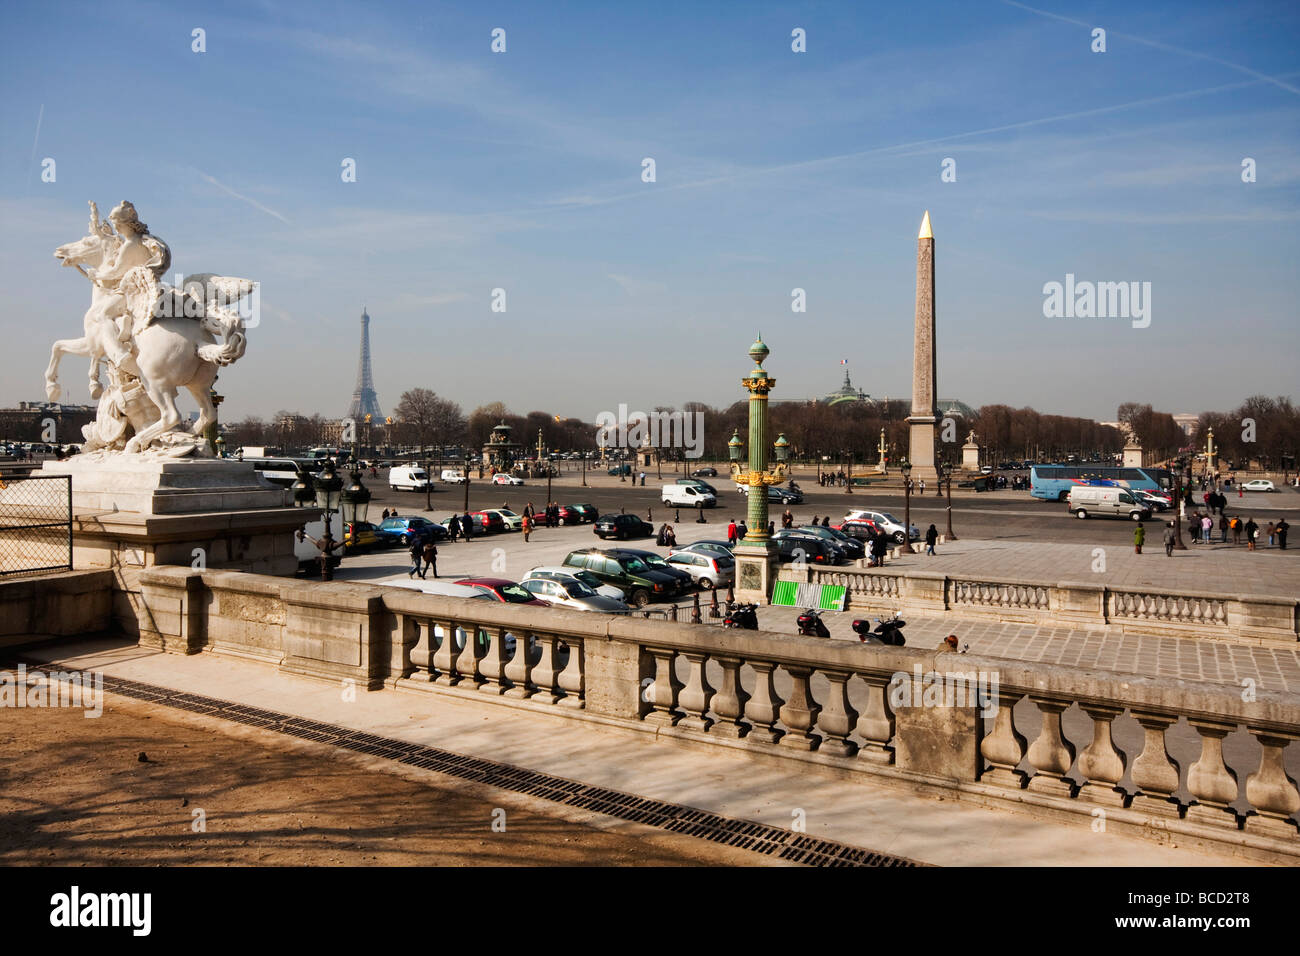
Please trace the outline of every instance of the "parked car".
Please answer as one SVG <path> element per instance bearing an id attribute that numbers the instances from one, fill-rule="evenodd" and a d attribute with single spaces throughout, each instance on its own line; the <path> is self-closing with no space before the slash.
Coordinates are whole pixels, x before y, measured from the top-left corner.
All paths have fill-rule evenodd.
<path id="1" fill-rule="evenodd" d="M 852 561 L 865 557 L 865 549 L 863 543 L 858 539 L 839 530 L 820 526 L 801 526 L 793 530 L 812 534 L 829 540 L 842 550 L 846 558 Z"/>
<path id="2" fill-rule="evenodd" d="M 613 537 L 622 540 L 637 537 L 648 537 L 654 535 L 655 531 L 654 527 L 637 516 L 630 514 L 607 514 L 597 519 L 593 529 L 595 534 L 602 539 Z"/>
<path id="3" fill-rule="evenodd" d="M 603 596 L 623 600 L 625 594 L 621 588 L 605 583 L 589 571 L 573 567 L 543 566 L 531 570 L 525 575 L 523 583 L 533 579 L 543 579 L 563 582 L 571 580 L 576 580 L 584 584 Z"/>
<path id="4" fill-rule="evenodd" d="M 553 606 L 575 610 L 627 615 L 630 611 L 628 605 L 621 597 L 617 599 L 602 595 L 577 579 L 563 581 L 540 578 L 526 578 L 519 586 Z"/>
<path id="5" fill-rule="evenodd" d="M 773 539 L 779 547 L 779 560 L 784 561 L 796 561 L 801 559 L 809 564 L 832 565 L 840 563 L 843 554 L 829 541 L 810 535 L 791 534 L 787 531 L 777 533 Z"/>
<path id="6" fill-rule="evenodd" d="M 474 533 L 480 534 L 506 532 L 508 528 L 504 520 L 500 515 L 490 511 L 471 512 L 470 518 L 474 523 Z"/>
<path id="7" fill-rule="evenodd" d="M 903 523 L 891 514 L 866 510 L 851 510 L 845 517 L 846 522 L 861 520 L 868 520 L 875 524 L 878 529 L 891 536 L 895 542 L 901 544 L 905 541 Z M 919 540 L 921 534 L 916 525 L 912 525 L 907 531 L 907 536 L 912 540 Z"/>
<path id="8" fill-rule="evenodd" d="M 499 472 L 491 477 L 492 483 L 498 485 L 521 486 L 525 483 L 522 479 L 504 472 Z"/>
<path id="9" fill-rule="evenodd" d="M 473 587 L 486 592 L 502 603 L 508 603 L 541 606 L 548 606 L 547 602 L 540 600 L 519 584 L 507 579 L 483 577 L 462 578 L 457 583 L 469 587 Z"/>
<path id="10" fill-rule="evenodd" d="M 621 561 L 627 559 L 638 559 L 652 570 L 671 576 L 678 583 L 678 590 L 687 590 L 695 584 L 695 576 L 684 569 L 669 564 L 662 556 L 655 552 L 639 549 L 617 548 L 607 550 L 606 554 L 614 557 Z"/>
<path id="11" fill-rule="evenodd" d="M 691 472 L 691 476 L 696 478 L 713 477 L 717 477 L 718 473 L 715 467 L 705 467 Z"/>
<path id="12" fill-rule="evenodd" d="M 522 530 L 522 524 L 523 520 L 522 515 L 516 513 L 511 510 L 502 508 L 504 509 L 486 509 L 484 513 L 499 516 L 505 526 L 505 530 L 515 531 Z"/>
<path id="13" fill-rule="evenodd" d="M 785 505 L 794 504 L 802 504 L 804 499 L 801 491 L 775 486 L 767 486 L 767 499 L 769 503 L 777 503 Z M 749 492 L 749 486 L 737 484 L 738 490 L 747 496 Z"/>
<path id="14" fill-rule="evenodd" d="M 401 465 L 392 467 L 389 471 L 388 478 L 391 490 L 426 491 L 432 484 L 428 474 L 422 466 Z"/>
<path id="15" fill-rule="evenodd" d="M 666 507 L 681 508 L 711 508 L 716 506 L 717 502 L 715 495 L 695 486 L 674 483 L 663 485 L 661 493 L 662 502 Z"/>
<path id="16" fill-rule="evenodd" d="M 691 486 L 713 495 L 716 498 L 721 498 L 720 493 L 716 487 L 707 482 L 695 477 L 676 479 L 675 484 L 685 486 Z"/>
<path id="17" fill-rule="evenodd" d="M 572 552 L 565 557 L 564 566 L 589 571 L 604 583 L 619 587 L 624 593 L 629 604 L 639 608 L 644 607 L 653 599 L 673 598 L 681 591 L 676 577 L 660 573 L 636 558 L 629 556 L 621 559 L 598 549 L 588 549 Z"/>
<path id="18" fill-rule="evenodd" d="M 369 522 L 352 522 L 344 525 L 344 537 L 345 549 L 349 552 L 356 552 L 368 550 L 381 546 L 383 542 L 379 535 L 377 526 Z"/>
<path id="19" fill-rule="evenodd" d="M 562 505 L 557 505 L 560 525 L 569 525 L 581 523 L 582 519 L 580 514 L 574 510 L 572 506 Z M 543 525 L 545 524 L 545 510 L 543 509 L 537 518 L 538 522 Z"/>
<path id="20" fill-rule="evenodd" d="M 631 466 L 627 464 L 621 464 L 608 469 L 608 474 L 612 476 L 630 475 L 632 472 Z"/>
<path id="21" fill-rule="evenodd" d="M 599 511 L 595 506 L 590 504 L 581 503 L 579 504 L 572 504 L 567 507 L 578 514 L 579 523 L 590 523 L 596 521 L 599 516 Z"/>
<path id="22" fill-rule="evenodd" d="M 1171 500 L 1162 496 L 1158 495 L 1142 489 L 1130 489 L 1130 492 L 1136 500 L 1146 504 L 1150 507 L 1153 512 L 1169 510 L 1172 506 Z"/>
<path id="23" fill-rule="evenodd" d="M 878 526 L 873 522 L 867 519 L 858 519 L 850 521 L 845 521 L 840 524 L 831 527 L 857 540 L 865 542 L 875 535 L 880 533 Z"/>
<path id="24" fill-rule="evenodd" d="M 1277 490 L 1272 481 L 1263 479 L 1255 479 L 1245 483 L 1240 487 L 1245 491 L 1268 492 L 1274 492 Z"/>
<path id="25" fill-rule="evenodd" d="M 470 480 L 463 471 L 452 469 L 444 469 L 441 473 L 441 480 L 446 483 L 453 484 L 464 484 Z"/>
<path id="26" fill-rule="evenodd" d="M 375 532 L 386 546 L 409 546 L 415 536 L 422 539 L 429 538 L 436 542 L 448 537 L 447 528 L 420 516 L 392 516 L 382 521 Z"/>
<path id="27" fill-rule="evenodd" d="M 668 564 L 680 568 L 690 574 L 696 584 L 705 590 L 733 585 L 735 580 L 735 567 L 734 558 L 729 554 L 725 555 L 701 550 L 682 550 L 671 552 L 666 560 Z"/>
<path id="28" fill-rule="evenodd" d="M 716 554 L 730 558 L 734 556 L 731 548 L 726 541 L 703 540 L 670 549 L 669 554 L 684 552 L 697 552 L 709 554 Z"/>

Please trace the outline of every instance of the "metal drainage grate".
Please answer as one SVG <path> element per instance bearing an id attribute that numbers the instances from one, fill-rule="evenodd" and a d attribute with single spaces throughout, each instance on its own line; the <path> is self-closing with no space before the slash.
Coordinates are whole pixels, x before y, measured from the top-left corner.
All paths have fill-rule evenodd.
<path id="1" fill-rule="evenodd" d="M 544 773 L 272 711 L 116 677 L 103 676 L 104 689 L 120 695 L 252 726 L 365 754 L 378 756 L 467 780 L 638 823 L 810 866 L 912 867 L 922 865 L 911 860 L 812 837 L 775 826 L 726 817 L 698 809 L 590 785 Z"/>

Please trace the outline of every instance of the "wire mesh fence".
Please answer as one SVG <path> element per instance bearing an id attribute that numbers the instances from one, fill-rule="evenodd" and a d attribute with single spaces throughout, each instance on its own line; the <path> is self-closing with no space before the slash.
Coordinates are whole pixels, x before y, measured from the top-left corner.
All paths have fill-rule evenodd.
<path id="1" fill-rule="evenodd" d="M 34 476 L 0 475 L 0 577 L 72 569 L 71 476 Z"/>

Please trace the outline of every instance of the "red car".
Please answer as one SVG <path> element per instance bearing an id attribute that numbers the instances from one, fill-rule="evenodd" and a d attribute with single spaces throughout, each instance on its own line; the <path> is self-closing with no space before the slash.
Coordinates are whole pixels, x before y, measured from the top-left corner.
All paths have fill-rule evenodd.
<path id="1" fill-rule="evenodd" d="M 508 528 L 500 515 L 480 511 L 471 513 L 470 517 L 474 522 L 474 532 L 480 534 L 491 532 L 495 533 L 506 532 Z"/>
<path id="2" fill-rule="evenodd" d="M 522 587 L 517 583 L 506 579 L 490 578 L 466 578 L 455 582 L 462 585 L 473 587 L 487 592 L 503 603 L 511 603 L 547 607 L 551 606 L 549 602 L 537 599 L 532 593 Z"/>

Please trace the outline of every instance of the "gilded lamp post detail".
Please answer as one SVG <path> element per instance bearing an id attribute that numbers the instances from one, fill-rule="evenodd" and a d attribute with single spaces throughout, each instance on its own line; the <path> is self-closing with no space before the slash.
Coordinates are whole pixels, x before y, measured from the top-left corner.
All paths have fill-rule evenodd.
<path id="1" fill-rule="evenodd" d="M 775 385 L 775 380 L 761 365 L 771 352 L 759 336 L 748 352 L 755 363 L 754 369 L 740 382 L 749 393 L 749 458 L 747 471 L 742 463 L 743 445 L 736 433 L 728 443 L 731 462 L 731 476 L 739 484 L 748 486 L 747 533 L 735 549 L 738 599 L 744 601 L 769 601 L 777 565 L 777 549 L 769 534 L 767 486 L 783 483 L 787 478 L 785 460 L 789 443 L 781 436 L 773 446 L 777 463 L 769 470 L 768 449 L 768 394 Z"/>

